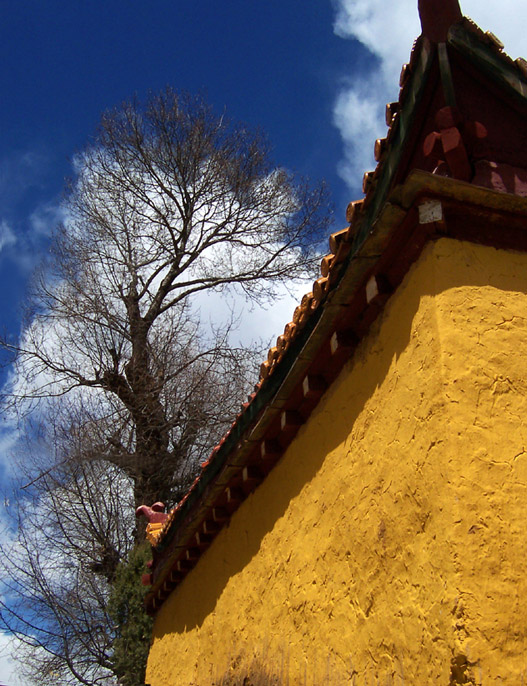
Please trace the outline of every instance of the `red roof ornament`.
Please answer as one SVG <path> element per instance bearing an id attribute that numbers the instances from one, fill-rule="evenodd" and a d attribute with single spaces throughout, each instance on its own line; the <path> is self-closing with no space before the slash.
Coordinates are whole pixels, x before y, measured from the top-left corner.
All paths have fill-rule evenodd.
<path id="1" fill-rule="evenodd" d="M 446 41 L 449 28 L 454 24 L 460 21 L 463 17 L 458 0 L 418 0 L 418 5 L 422 29 L 422 34 L 434 43 L 441 43 Z"/>
<path id="2" fill-rule="evenodd" d="M 161 502 L 156 502 L 151 507 L 144 505 L 139 506 L 136 510 L 136 517 L 138 518 L 142 516 L 146 517 L 149 523 L 146 528 L 146 537 L 153 547 L 155 546 L 162 531 L 164 524 L 170 515 L 164 512 L 166 506 Z M 151 582 L 151 580 L 147 582 L 143 579 L 143 583 L 148 586 Z"/>
<path id="3" fill-rule="evenodd" d="M 168 513 L 164 513 L 165 507 L 164 503 L 160 502 L 155 502 L 151 507 L 144 505 L 139 506 L 136 510 L 136 517 L 145 516 L 150 524 L 164 523 L 168 517 Z"/>

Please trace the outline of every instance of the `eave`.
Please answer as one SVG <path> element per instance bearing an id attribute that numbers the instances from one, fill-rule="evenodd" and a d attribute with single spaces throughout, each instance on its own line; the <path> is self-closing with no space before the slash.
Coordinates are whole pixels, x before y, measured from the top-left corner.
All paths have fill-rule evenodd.
<path id="1" fill-rule="evenodd" d="M 377 169 L 364 175 L 364 200 L 349 205 L 347 217 L 350 226 L 330 238 L 331 254 L 326 257 L 326 267 L 298 312 L 293 334 L 280 336 L 262 366 L 262 379 L 221 443 L 215 448 L 187 495 L 169 515 L 153 549 L 154 561 L 146 603 L 150 612 L 155 612 L 172 590 L 182 581 L 246 497 L 257 487 L 277 462 L 365 335 L 428 241 L 443 236 L 527 252 L 527 198 L 423 171 L 422 142 L 433 124 L 434 111 L 446 104 L 443 98 L 437 45 L 423 36 L 418 39 L 401 74 L 399 102 L 387 106 L 388 137 L 375 142 Z M 450 27 L 446 41 L 451 59 L 459 60 L 488 82 L 523 118 L 527 110 L 526 62 L 510 60 L 495 37 L 484 33 L 466 18 Z M 517 162 L 523 168 L 525 159 L 520 156 Z"/>
<path id="2" fill-rule="evenodd" d="M 314 311 L 303 329 L 287 350 L 276 369 L 236 421 L 225 440 L 213 454 L 186 498 L 171 515 L 165 534 L 154 550 L 155 564 L 152 575 L 152 586 L 146 600 L 148 611 L 155 612 L 173 589 L 181 582 L 242 502 L 258 485 L 281 457 L 344 364 L 352 358 L 355 349 L 421 252 L 427 241 L 444 236 L 527 252 L 527 199 L 416 170 L 404 182 L 390 192 L 377 218 L 357 237 L 332 286 L 322 307 Z M 425 208 L 430 210 L 438 221 L 430 221 Z"/>

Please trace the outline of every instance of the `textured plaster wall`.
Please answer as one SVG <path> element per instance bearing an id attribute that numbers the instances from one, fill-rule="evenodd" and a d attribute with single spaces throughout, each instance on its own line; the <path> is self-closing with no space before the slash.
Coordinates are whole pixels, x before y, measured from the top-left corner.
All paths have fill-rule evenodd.
<path id="1" fill-rule="evenodd" d="M 517 685 L 527 681 L 527 580 L 524 567 L 527 547 L 527 380 L 527 256 L 443 239 L 429 245 L 387 306 L 380 319 L 268 478 L 246 501 L 187 578 L 166 602 L 156 618 L 146 681 L 154 686 L 208 686 L 227 674 L 238 675 L 261 667 L 291 685 L 390 683 L 414 685 L 468 683 Z"/>

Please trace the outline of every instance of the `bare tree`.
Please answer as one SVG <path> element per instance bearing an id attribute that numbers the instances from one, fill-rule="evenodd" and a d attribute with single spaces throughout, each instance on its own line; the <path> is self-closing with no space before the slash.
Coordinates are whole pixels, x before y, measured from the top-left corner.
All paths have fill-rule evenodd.
<path id="1" fill-rule="evenodd" d="M 112 671 L 112 632 L 105 607 L 119 563 L 125 560 L 134 542 L 130 517 L 135 505 L 162 500 L 170 505 L 180 497 L 203 459 L 230 421 L 249 386 L 251 352 L 230 347 L 233 319 L 213 324 L 201 314 L 210 297 L 242 297 L 259 302 L 270 301 L 280 286 L 307 275 L 318 258 L 313 247 L 326 230 L 329 216 L 323 188 L 310 189 L 287 172 L 272 165 L 264 138 L 213 113 L 201 99 L 168 91 L 151 98 L 145 108 L 130 102 L 104 116 L 95 140 L 76 160 L 76 177 L 67 190 L 64 206 L 66 221 L 55 235 L 51 258 L 35 285 L 25 333 L 18 344 L 3 342 L 16 356 L 16 381 L 3 397 L 6 404 L 30 415 L 35 409 L 53 450 L 45 449 L 29 469 L 26 507 L 40 513 L 32 518 L 22 507 L 15 546 L 3 554 L 6 579 L 3 621 L 29 645 L 42 649 L 49 659 L 36 658 L 30 670 L 40 681 L 51 672 L 58 683 L 103 683 Z"/>
<path id="2" fill-rule="evenodd" d="M 61 470 L 44 475 L 38 488 L 42 497 L 20 500 L 17 504 L 17 529 L 14 543 L 2 545 L 2 607 L 0 622 L 3 628 L 14 633 L 20 642 L 16 652 L 22 674 L 38 684 L 115 684 L 113 665 L 113 645 L 117 630 L 107 607 L 112 588 L 104 571 L 98 574 L 97 566 L 102 565 L 114 575 L 115 561 L 112 557 L 117 553 L 126 556 L 131 544 L 129 532 L 133 524 L 131 501 L 132 492 L 121 471 L 102 463 L 89 462 L 75 465 L 69 463 Z"/>
<path id="3" fill-rule="evenodd" d="M 143 614 L 140 589 L 119 586 L 119 571 L 135 553 L 134 482 L 122 468 L 105 459 L 103 440 L 106 435 L 115 433 L 117 413 L 106 400 L 75 395 L 50 404 L 36 426 L 27 427 L 29 435 L 24 459 L 19 466 L 23 494 L 15 508 L 16 534 L 13 543 L 0 546 L 0 562 L 3 598 L 0 602 L 0 626 L 14 633 L 20 640 L 17 655 L 26 677 L 38 684 L 86 684 L 115 685 L 124 663 L 115 650 L 125 630 L 129 635 L 130 627 L 118 626 L 122 621 L 140 628 L 134 646 L 126 645 L 126 652 L 139 651 L 139 660 L 128 659 L 126 667 L 134 669 L 137 680 L 122 683 L 141 684 L 148 638 L 143 629 L 151 623 Z M 216 393 L 202 383 L 206 379 L 211 383 L 218 379 L 206 369 L 191 368 L 186 376 L 183 371 L 179 377 L 187 390 L 191 386 L 197 398 L 176 398 L 182 410 L 190 414 L 188 434 L 194 433 L 196 423 L 204 417 L 193 410 L 193 404 L 199 400 L 207 409 L 214 401 L 231 400 L 236 379 L 230 377 L 229 395 L 223 379 Z M 205 412 L 211 423 L 202 430 L 208 437 L 215 436 L 223 420 L 223 409 L 215 408 L 219 421 L 214 423 L 212 407 Z M 179 487 L 184 490 L 195 473 L 192 465 L 179 466 Z M 111 606 L 116 594 L 132 594 L 123 612 L 112 612 Z M 187 450 L 191 462 L 210 448 L 197 439 Z M 135 583 L 139 583 L 139 574 L 136 566 Z"/>
<path id="4" fill-rule="evenodd" d="M 97 139 L 77 160 L 78 173 L 65 199 L 67 221 L 55 238 L 52 263 L 36 288 L 32 317 L 23 342 L 16 350 L 23 377 L 30 380 L 21 394 L 34 398 L 65 393 L 79 387 L 102 390 L 111 408 L 111 425 L 118 414 L 116 430 L 103 438 L 105 459 L 119 466 L 134 480 L 137 502 L 162 497 L 170 501 L 173 487 L 170 476 L 188 457 L 187 444 L 194 444 L 205 423 L 206 408 L 194 402 L 193 384 L 184 388 L 177 377 L 195 369 L 195 384 L 218 384 L 236 361 L 234 352 L 228 350 L 227 329 L 208 334 L 198 321 L 196 299 L 210 292 L 241 290 L 249 298 L 259 300 L 272 298 L 276 285 L 304 275 L 313 262 L 313 244 L 327 221 L 321 190 L 309 191 L 284 171 L 270 166 L 268 151 L 261 137 L 214 115 L 202 100 L 168 91 L 152 99 L 144 111 L 129 103 L 104 117 Z M 194 417 L 183 417 L 172 396 L 177 393 L 193 406 Z"/>

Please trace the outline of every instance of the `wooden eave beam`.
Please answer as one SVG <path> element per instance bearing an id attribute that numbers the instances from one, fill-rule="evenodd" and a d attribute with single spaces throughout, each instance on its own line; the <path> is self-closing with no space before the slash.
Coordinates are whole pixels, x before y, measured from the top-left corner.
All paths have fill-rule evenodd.
<path id="1" fill-rule="evenodd" d="M 415 170 L 408 177 L 403 186 L 396 189 L 375 223 L 371 235 L 366 238 L 343 273 L 338 288 L 330 293 L 324 308 L 315 320 L 309 335 L 281 377 L 272 400 L 257 416 L 253 425 L 247 428 L 244 442 L 240 436 L 235 455 L 228 455 L 231 483 L 245 483 L 246 487 L 225 485 L 222 467 L 215 470 L 217 481 L 204 484 L 198 500 L 188 505 L 184 516 L 174 530 L 169 544 L 158 550 L 159 560 L 153 574 L 153 586 L 147 597 L 147 606 L 151 612 L 157 609 L 169 586 L 173 587 L 196 562 L 201 551 L 196 545 L 195 537 L 205 518 L 220 512 L 219 521 L 224 522 L 265 475 L 241 464 L 259 449 L 261 459 L 266 455 L 276 461 L 301 424 L 302 417 L 287 406 L 290 396 L 305 396 L 306 377 L 309 394 L 316 376 L 317 359 L 321 354 L 330 357 L 331 339 L 336 331 L 343 341 L 343 332 L 357 332 L 357 340 L 365 334 L 378 312 L 374 302 L 368 303 L 366 288 L 372 277 L 385 279 L 396 287 L 427 241 L 435 235 L 444 235 L 491 244 L 502 242 L 503 246 L 527 251 L 527 199 Z M 441 203 L 445 216 L 444 223 L 419 224 L 418 205 L 434 199 Z M 467 235 L 470 217 L 481 218 L 480 227 L 486 222 L 487 235 Z M 267 434 L 280 421 L 282 441 Z M 503 238 L 504 219 L 512 228 Z M 381 255 L 374 255 L 380 244 L 384 247 Z"/>
<path id="2" fill-rule="evenodd" d="M 427 99 L 435 87 L 434 79 L 430 77 L 436 54 L 436 47 L 422 36 L 413 54 L 411 68 L 405 78 L 395 120 L 389 131 L 382 163 L 374 176 L 375 192 L 368 194 L 353 243 L 337 247 L 338 259 L 343 261 L 338 271 L 331 269 L 331 287 L 325 303 L 311 314 L 300 334 L 295 337 L 278 366 L 237 421 L 190 494 L 175 515 L 171 525 L 157 547 L 158 562 L 153 573 L 153 586 L 147 599 L 150 609 L 159 606 L 158 594 L 164 594 L 165 580 L 180 557 L 182 549 L 190 546 L 202 522 L 208 520 L 224 524 L 246 495 L 245 489 L 236 490 L 243 468 L 258 456 L 262 442 L 276 441 L 280 449 L 260 454 L 264 473 L 279 459 L 294 433 L 280 430 L 280 419 L 284 411 L 297 410 L 306 418 L 323 394 L 304 393 L 303 387 L 306 377 L 319 375 L 328 385 L 352 353 L 353 346 L 338 360 L 331 350 L 331 335 L 353 331 L 359 341 L 385 303 L 378 299 L 369 303 L 366 290 L 369 279 L 385 279 L 390 286 L 397 286 L 409 264 L 417 258 L 426 240 L 443 232 L 444 227 L 433 225 L 421 227 L 415 219 L 416 205 L 423 199 L 438 198 L 445 203 L 446 235 L 492 243 L 492 226 L 487 235 L 467 233 L 465 221 L 458 221 L 460 216 L 483 210 L 498 223 L 505 216 L 513 227 L 503 239 L 504 247 L 512 247 L 520 242 L 515 227 L 525 221 L 527 214 L 527 200 L 417 171 L 411 172 L 402 185 L 393 186 L 404 172 L 413 144 L 413 124 L 420 108 L 427 106 Z M 487 48 L 460 23 L 450 29 L 448 43 L 487 69 L 490 75 L 525 106 L 527 94 L 527 81 L 507 59 Z M 396 259 L 402 245 L 405 253 L 404 259 Z M 387 288 L 380 296 L 385 298 L 390 295 Z M 232 497 L 236 492 L 241 498 Z"/>
<path id="3" fill-rule="evenodd" d="M 160 556 L 171 558 L 158 565 L 156 577 L 161 578 L 174 555 L 169 553 L 192 539 L 196 520 L 203 517 L 221 497 L 226 485 L 231 483 L 261 441 L 265 439 L 269 426 L 279 417 L 295 388 L 301 384 L 313 362 L 313 351 L 326 346 L 327 332 L 339 318 L 339 308 L 346 308 L 349 300 L 360 287 L 365 274 L 372 273 L 390 241 L 391 227 L 401 222 L 409 203 L 408 196 L 413 194 L 412 179 L 422 194 L 449 193 L 455 188 L 455 193 L 472 199 L 476 205 L 482 201 L 482 192 L 498 214 L 505 212 L 510 216 L 523 211 L 522 199 L 489 197 L 487 189 L 466 188 L 458 181 L 448 189 L 449 180 L 437 177 L 427 178 L 425 188 L 421 185 L 423 172 L 413 172 L 404 183 L 403 197 L 397 197 L 397 190 L 390 192 L 396 173 L 405 166 L 401 164 L 403 152 L 408 150 L 407 137 L 426 89 L 428 76 L 435 56 L 435 47 L 421 37 L 418 43 L 410 75 L 405 81 L 401 103 L 397 103 L 396 123 L 389 131 L 389 148 L 375 182 L 375 191 L 362 218 L 358 233 L 339 273 L 337 287 L 330 292 L 326 306 L 311 315 L 303 331 L 293 342 L 273 376 L 259 393 L 236 424 L 216 457 L 181 509 L 159 547 Z M 450 28 L 448 42 L 488 71 L 491 76 L 525 105 L 527 94 L 527 81 L 513 64 L 507 64 L 507 58 L 490 50 L 461 23 Z M 421 248 L 421 232 L 417 232 L 412 252 L 417 254 Z M 369 315 L 362 319 L 362 329 L 367 328 L 368 320 L 372 315 L 370 307 Z M 507 239 L 512 246 L 518 238 L 514 234 Z M 334 373 L 338 373 L 338 364 L 326 379 L 330 381 Z M 228 454 L 229 464 L 224 463 Z"/>
<path id="4" fill-rule="evenodd" d="M 252 448 L 241 452 L 245 457 L 254 452 L 254 445 L 259 445 L 259 459 L 276 462 L 302 423 L 302 416 L 284 408 L 297 387 L 304 398 L 314 393 L 320 398 L 328 379 L 310 371 L 316 366 L 317 356 L 330 355 L 331 341 L 335 339 L 348 343 L 347 357 L 378 314 L 377 308 L 367 305 L 366 286 L 374 275 L 388 275 L 389 282 L 397 286 L 413 261 L 417 259 L 425 243 L 434 236 L 443 235 L 527 251 L 527 199 L 415 170 L 408 177 L 404 185 L 394 191 L 392 200 L 401 204 L 388 203 L 377 221 L 370 239 L 365 241 L 346 270 L 336 291 L 332 293 L 307 342 L 287 371 L 271 405 L 263 411 L 247 435 L 246 445 Z M 167 583 L 173 588 L 195 564 L 205 546 L 201 537 L 197 546 L 195 538 L 204 520 L 218 521 L 223 524 L 264 477 L 266 469 L 260 470 L 252 464 L 241 468 L 237 459 L 231 481 L 242 485 L 224 486 L 222 479 L 219 489 L 210 488 L 174 533 L 171 546 L 159 551 L 160 559 L 153 576 L 154 585 L 147 597 L 147 607 L 154 612 L 167 592 Z M 419 224 L 418 206 L 432 199 L 440 202 L 445 215 L 444 223 Z M 281 441 L 266 436 L 271 426 L 275 426 L 278 417 L 282 428 Z M 383 253 L 374 258 L 371 244 L 384 245 Z M 471 218 L 480 230 L 479 234 L 470 233 Z M 504 223 L 512 228 L 504 232 Z"/>

